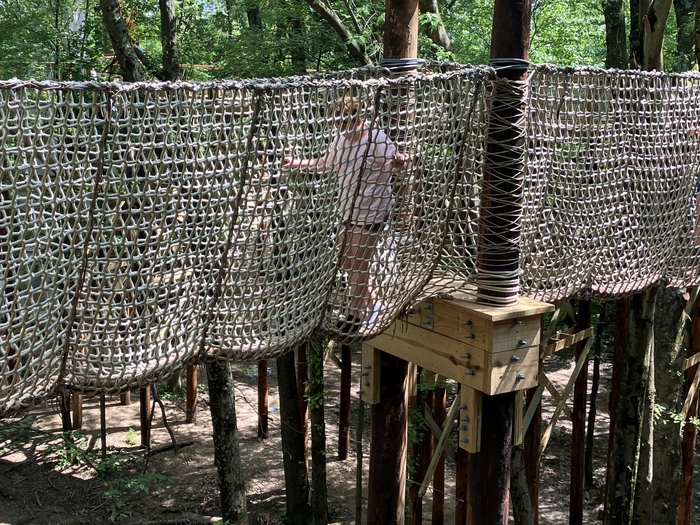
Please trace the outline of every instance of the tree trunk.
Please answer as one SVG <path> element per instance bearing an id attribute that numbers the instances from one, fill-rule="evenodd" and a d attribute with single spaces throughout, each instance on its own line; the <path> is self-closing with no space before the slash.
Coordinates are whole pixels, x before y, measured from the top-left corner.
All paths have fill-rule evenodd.
<path id="1" fill-rule="evenodd" d="M 573 396 L 572 444 L 571 465 L 570 504 L 570 525 L 581 525 L 583 521 L 584 489 L 585 481 L 585 434 L 588 367 L 587 358 L 575 382 Z M 591 326 L 591 300 L 578 300 L 576 331 L 583 331 Z M 577 363 L 585 348 L 587 341 L 581 341 L 576 345 L 575 356 Z"/>
<path id="2" fill-rule="evenodd" d="M 310 7 L 320 15 L 325 20 L 329 23 L 346 46 L 349 53 L 353 58 L 357 59 L 361 65 L 371 65 L 372 61 L 366 53 L 364 49 L 357 41 L 354 35 L 348 29 L 334 10 L 320 0 L 306 0 Z"/>
<path id="3" fill-rule="evenodd" d="M 452 45 L 444 25 L 441 17 L 437 0 L 419 0 L 419 11 L 423 14 L 430 13 L 435 15 L 436 22 L 424 24 L 422 29 L 434 44 L 442 48 L 447 51 L 452 51 Z"/>
<path id="4" fill-rule="evenodd" d="M 162 53 L 162 58 L 163 66 L 162 75 L 164 80 L 173 81 L 179 79 L 180 75 L 179 50 L 177 40 L 177 20 L 175 11 L 176 5 L 176 0 L 159 0 Z"/>
<path id="5" fill-rule="evenodd" d="M 695 58 L 698 65 L 700 68 L 700 2 L 696 2 L 695 20 L 694 29 L 693 36 L 694 34 L 695 54 Z"/>
<path id="6" fill-rule="evenodd" d="M 135 46 L 131 38 L 128 33 L 127 27 L 121 9 L 120 0 L 100 0 L 101 9 L 106 30 L 110 37 L 120 69 L 123 80 L 127 82 L 140 81 L 145 79 L 145 74 L 137 55 Z"/>
<path id="7" fill-rule="evenodd" d="M 628 62 L 624 5 L 622 0 L 602 0 L 602 6 L 605 20 L 606 42 L 606 54 L 605 67 L 609 68 L 626 69 Z"/>
<path id="8" fill-rule="evenodd" d="M 687 71 L 692 69 L 694 62 L 694 20 L 690 17 L 695 13 L 696 3 L 692 0 L 674 0 L 673 4 L 676 17 L 677 33 L 677 58 L 676 71 L 681 72 Z"/>
<path id="9" fill-rule="evenodd" d="M 678 489 L 680 481 L 681 451 L 678 437 L 680 430 L 678 421 L 673 419 L 673 415 L 680 412 L 684 400 L 683 396 L 684 378 L 681 372 L 682 361 L 685 356 L 683 341 L 686 331 L 686 321 L 684 311 L 689 297 L 678 290 L 664 289 L 659 292 L 657 303 L 657 310 L 660 314 L 655 317 L 654 352 L 654 364 L 657 407 L 654 411 L 653 450 L 659 451 L 653 455 L 652 471 L 653 481 L 646 494 L 641 489 L 635 509 L 636 523 L 673 523 L 677 516 L 678 498 Z"/>
<path id="10" fill-rule="evenodd" d="M 323 361 L 324 345 L 321 341 L 312 341 L 308 347 L 308 363 L 309 385 L 308 403 L 310 416 L 311 438 L 311 468 L 312 472 L 311 495 L 312 519 L 313 525 L 328 525 L 328 511 L 326 473 L 326 439 L 324 413 L 325 406 L 324 401 L 324 380 Z"/>
<path id="11" fill-rule="evenodd" d="M 511 493 L 513 509 L 514 525 L 534 525 L 534 517 L 526 476 L 524 456 L 524 444 L 513 447 L 512 467 L 511 476 Z"/>
<path id="12" fill-rule="evenodd" d="M 664 67 L 662 47 L 666 25 L 672 4 L 672 0 L 656 0 L 651 2 L 647 10 L 642 10 L 641 5 L 648 0 L 640 0 L 640 12 L 642 24 L 643 62 L 641 62 L 644 70 L 652 70 L 663 71 Z"/>
<path id="13" fill-rule="evenodd" d="M 605 516 L 605 525 L 632 525 L 634 499 L 637 477 L 643 418 L 643 408 L 647 393 L 649 368 L 651 363 L 654 339 L 654 313 L 658 288 L 655 287 L 631 297 L 625 353 L 622 364 L 620 396 L 616 412 L 615 432 L 610 455 L 607 494 L 607 506 Z"/>
<path id="14" fill-rule="evenodd" d="M 311 521 L 311 508 L 309 504 L 309 489 L 299 406 L 294 359 L 294 352 L 289 352 L 277 359 L 278 383 L 280 405 L 281 433 L 286 496 L 287 522 L 291 525 L 309 525 Z"/>
<path id="15" fill-rule="evenodd" d="M 207 365 L 207 374 L 213 430 L 214 448 L 214 458 L 218 476 L 223 520 L 234 525 L 246 525 L 248 521 L 246 515 L 245 481 L 239 447 L 239 433 L 237 428 L 234 383 L 230 364 L 220 364 L 210 361 Z"/>

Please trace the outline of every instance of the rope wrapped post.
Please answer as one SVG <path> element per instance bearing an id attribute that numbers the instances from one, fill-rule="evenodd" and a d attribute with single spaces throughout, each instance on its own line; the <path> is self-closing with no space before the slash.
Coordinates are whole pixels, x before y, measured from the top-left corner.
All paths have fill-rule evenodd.
<path id="1" fill-rule="evenodd" d="M 527 59 L 530 23 L 530 1 L 495 0 L 491 48 L 491 64 L 496 66 L 499 79 L 495 83 L 487 138 L 479 223 L 477 271 L 477 301 L 485 304 L 510 306 L 517 304 L 519 288 L 520 229 L 522 210 L 524 153 L 524 87 L 522 82 L 527 72 Z M 474 454 L 469 462 L 468 495 L 471 521 L 483 525 L 505 525 L 508 520 L 508 509 L 515 392 L 492 396 L 484 395 L 482 402 L 483 417 L 482 422 L 481 451 Z"/>
<path id="2" fill-rule="evenodd" d="M 382 352 L 380 360 L 381 377 L 380 388 L 381 402 L 372 406 L 371 417 L 371 434 L 368 495 L 367 525 L 383 525 L 387 523 L 404 524 L 405 516 L 405 494 L 407 439 L 407 391 L 408 361 Z M 418 0 L 386 0 L 385 14 L 384 57 L 389 60 L 416 59 L 418 47 Z M 389 133 L 393 141 L 395 129 L 390 129 Z M 394 69 L 401 73 L 408 72 L 400 67 Z"/>

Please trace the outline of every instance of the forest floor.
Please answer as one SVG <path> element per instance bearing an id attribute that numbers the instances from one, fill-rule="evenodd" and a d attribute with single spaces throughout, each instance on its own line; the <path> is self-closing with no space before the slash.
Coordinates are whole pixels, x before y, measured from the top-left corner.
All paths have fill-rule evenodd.
<path id="1" fill-rule="evenodd" d="M 59 438 L 61 422 L 54 403 L 36 407 L 16 418 L 3 420 L 0 426 L 0 525 L 51 524 L 88 525 L 111 523 L 161 525 L 177 525 L 212 522 L 211 517 L 220 516 L 216 472 L 213 459 L 212 427 L 207 401 L 208 395 L 204 392 L 199 395 L 196 424 L 185 424 L 184 396 L 172 396 L 164 401 L 168 421 L 181 447 L 177 454 L 170 450 L 151 456 L 146 466 L 144 451 L 139 445 L 139 404 L 121 405 L 118 395 L 107 399 L 108 459 L 99 469 L 105 472 L 102 476 L 84 462 L 71 466 Z M 270 361 L 270 437 L 264 441 L 257 438 L 257 420 L 256 365 L 236 367 L 237 395 L 237 418 L 247 487 L 248 509 L 251 525 L 272 525 L 284 523 L 285 501 L 275 363 Z M 328 494 L 331 523 L 354 524 L 356 455 L 354 441 L 346 461 L 337 461 L 337 452 L 340 373 L 330 359 L 326 367 L 326 382 L 329 393 L 326 406 L 328 457 Z M 569 479 L 571 422 L 564 416 L 555 428 L 541 464 L 540 523 L 544 525 L 568 524 Z M 602 504 L 608 431 L 608 417 L 605 406 L 611 366 L 609 362 L 603 362 L 595 433 L 594 486 L 586 492 L 584 524 L 598 523 Z M 77 443 L 83 450 L 90 449 L 93 466 L 99 465 L 100 416 L 98 398 L 84 401 L 82 435 L 87 438 Z M 552 382 L 562 390 L 573 368 L 572 351 L 563 351 L 545 361 L 545 371 Z M 446 465 L 445 523 L 454 523 L 454 494 L 455 464 L 448 459 Z M 354 355 L 351 419 L 352 440 L 357 421 L 358 407 L 359 346 Z M 160 413 L 156 412 L 152 437 L 154 450 L 171 443 Z M 365 486 L 368 474 L 369 436 L 369 410 L 365 410 L 365 432 L 363 438 Z M 431 523 L 432 489 L 424 497 L 424 523 Z M 546 394 L 543 400 L 544 428 L 554 407 L 553 399 Z M 700 491 L 695 490 L 694 523 L 700 523 Z M 696 487 L 700 482 L 700 461 L 696 461 Z"/>

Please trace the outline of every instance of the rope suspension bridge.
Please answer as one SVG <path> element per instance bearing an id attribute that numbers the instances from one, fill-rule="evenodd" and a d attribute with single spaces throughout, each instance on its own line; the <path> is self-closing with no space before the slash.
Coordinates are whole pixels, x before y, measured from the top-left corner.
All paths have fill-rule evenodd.
<path id="1" fill-rule="evenodd" d="M 248 362 L 274 358 L 316 334 L 357 342 L 378 335 L 422 298 L 465 291 L 496 276 L 528 298 L 552 302 L 574 297 L 615 299 L 656 285 L 687 286 L 700 284 L 700 235 L 696 191 L 700 169 L 700 75 L 537 66 L 507 104 L 525 107 L 523 126 L 525 173 L 516 192 L 522 196 L 522 216 L 508 227 L 521 253 L 519 271 L 490 269 L 491 275 L 477 275 L 477 236 L 485 218 L 480 214 L 486 153 L 498 146 L 488 132 L 496 90 L 500 101 L 513 83 L 496 77 L 493 68 L 437 65 L 391 80 L 381 68 L 366 68 L 330 75 L 218 83 L 60 83 L 12 80 L 0 83 L 0 413 L 8 414 L 61 391 L 88 394 L 121 392 L 157 382 L 192 363 L 208 359 Z M 339 142 L 338 101 L 352 99 L 356 137 Z M 351 310 L 359 325 L 347 329 Z"/>

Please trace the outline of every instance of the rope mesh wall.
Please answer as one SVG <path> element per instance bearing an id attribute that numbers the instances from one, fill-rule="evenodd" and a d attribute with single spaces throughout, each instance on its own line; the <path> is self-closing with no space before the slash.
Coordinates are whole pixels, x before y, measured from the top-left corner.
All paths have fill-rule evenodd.
<path id="1" fill-rule="evenodd" d="M 420 296 L 462 289 L 475 283 L 480 194 L 490 107 L 498 80 L 489 68 L 445 68 L 390 80 L 379 70 L 363 69 L 332 75 L 262 81 L 201 84 L 131 84 L 0 82 L 0 412 L 7 413 L 64 389 L 88 394 L 118 392 L 151 384 L 179 371 L 187 363 L 205 359 L 248 361 L 274 358 L 317 332 L 348 341 L 376 336 Z M 552 302 L 573 296 L 619 297 L 655 284 L 699 285 L 695 198 L 700 148 L 699 77 L 540 67 L 533 71 L 526 86 L 526 165 L 521 243 L 521 293 Z"/>

